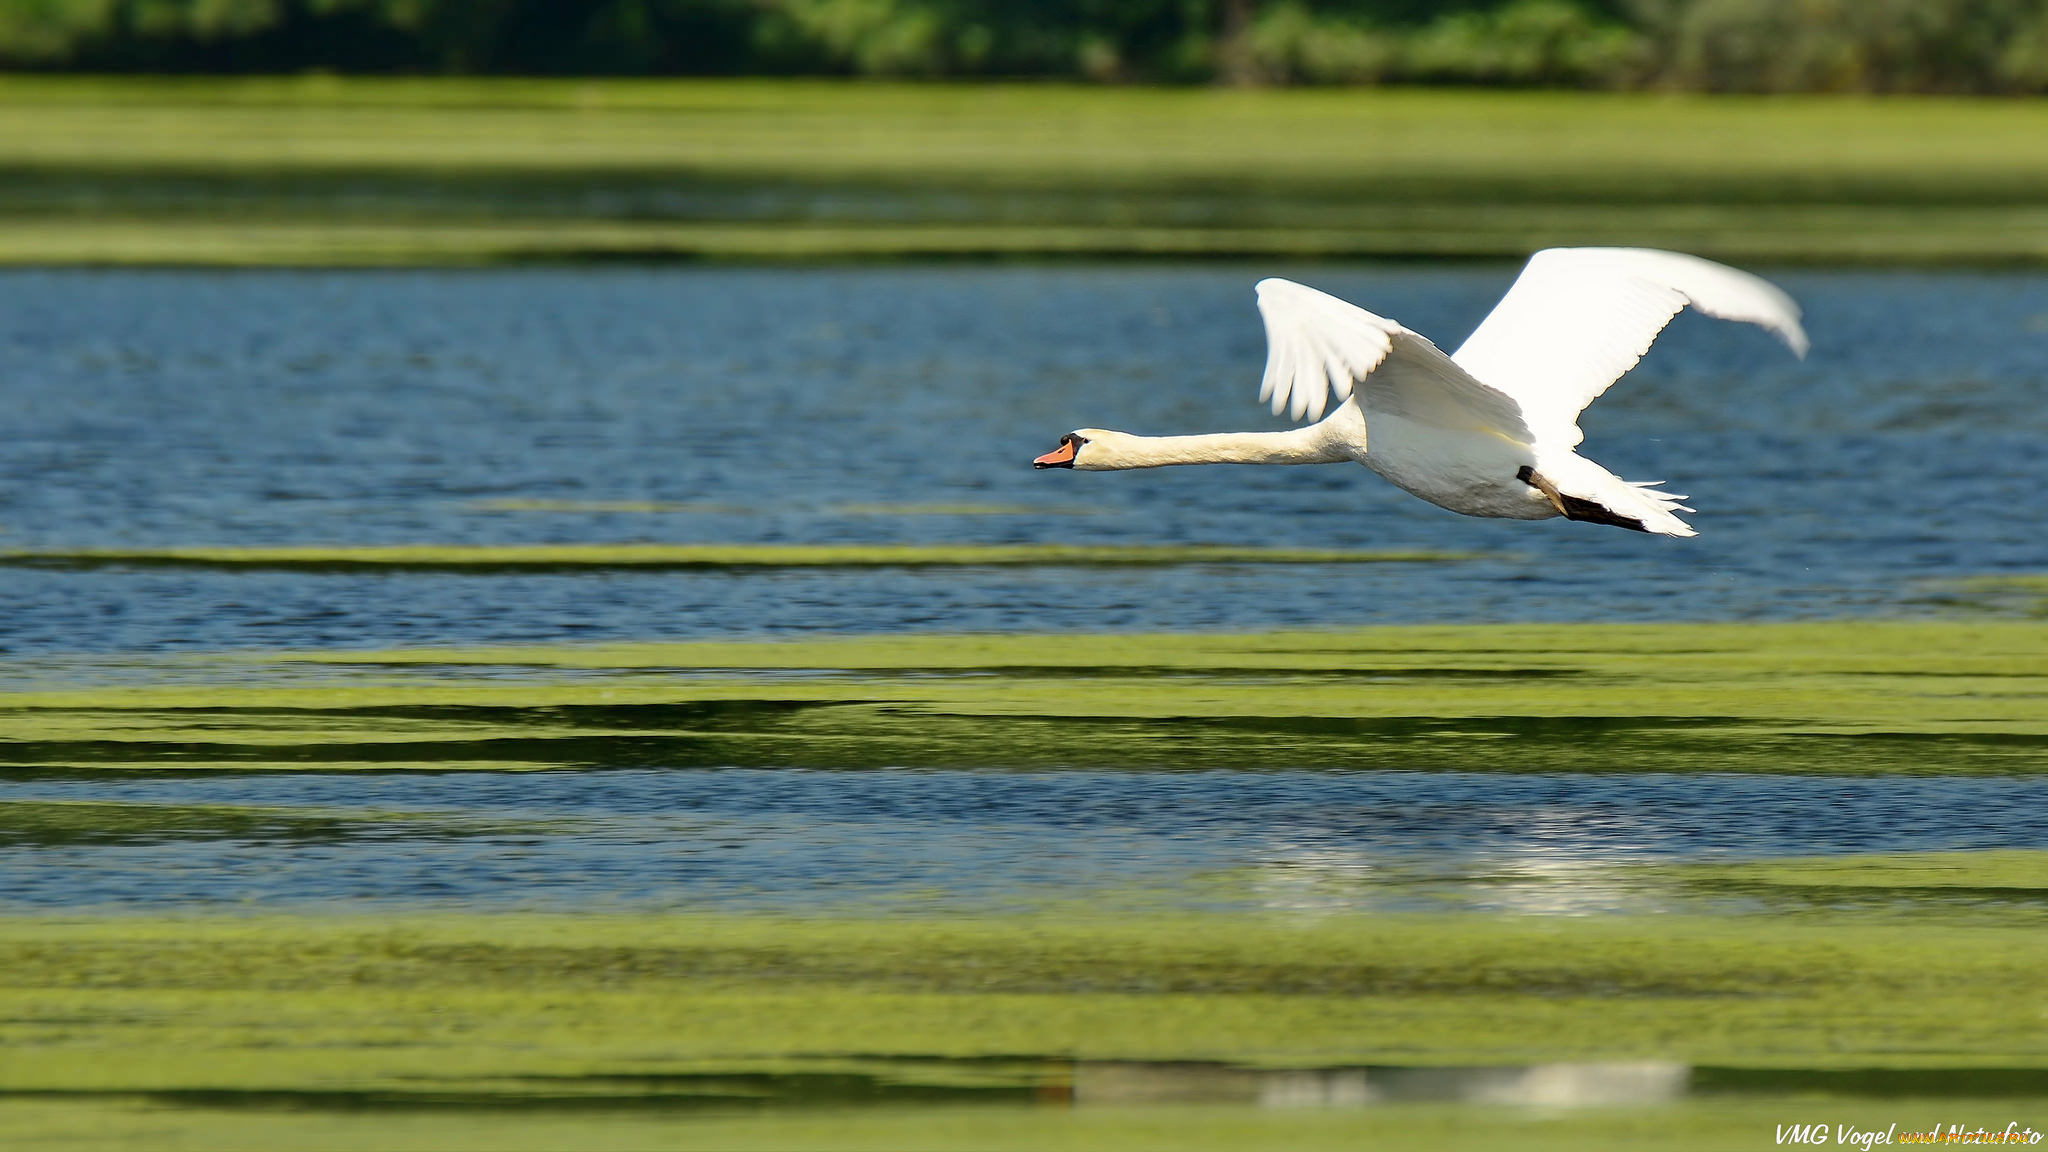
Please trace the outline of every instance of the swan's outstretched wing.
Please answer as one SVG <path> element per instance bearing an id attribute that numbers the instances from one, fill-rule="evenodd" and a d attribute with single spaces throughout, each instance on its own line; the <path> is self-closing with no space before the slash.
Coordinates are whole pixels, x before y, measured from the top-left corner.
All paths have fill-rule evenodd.
<path id="1" fill-rule="evenodd" d="M 1756 276 L 1696 257 L 1648 249 L 1562 248 L 1536 252 L 1500 303 L 1452 358 L 1472 375 L 1515 398 L 1541 435 L 1563 437 L 1567 445 L 1578 444 L 1577 415 L 1639 361 L 1666 325 L 1688 304 L 1712 317 L 1754 323 L 1776 333 L 1801 357 L 1808 346 L 1797 305 L 1780 289 Z"/>
<path id="2" fill-rule="evenodd" d="M 1361 407 L 1367 414 L 1386 413 L 1447 429 L 1488 431 L 1527 444 L 1532 436 L 1515 399 L 1475 379 L 1427 339 L 1395 323 L 1322 292 L 1282 279 L 1265 279 L 1257 285 L 1258 302 L 1268 336 L 1269 352 L 1261 393 L 1276 414 L 1290 410 L 1294 419 L 1321 418 L 1332 395 L 1342 402 L 1362 383 Z"/>

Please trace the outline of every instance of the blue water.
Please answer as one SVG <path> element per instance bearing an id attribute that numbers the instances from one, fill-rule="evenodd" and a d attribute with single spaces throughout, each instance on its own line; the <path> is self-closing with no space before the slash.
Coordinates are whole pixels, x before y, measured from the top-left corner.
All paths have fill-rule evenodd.
<path id="1" fill-rule="evenodd" d="M 0 571 L 0 647 L 13 655 L 949 629 L 1206 629 L 1433 620 L 1751 618 L 1913 612 L 1942 579 L 2048 567 L 2036 503 L 2048 450 L 2048 275 L 1805 271 L 1775 275 L 1806 307 L 1815 350 L 1803 364 L 1758 331 L 1682 316 L 1640 368 L 1589 410 L 1585 451 L 1630 479 L 1668 479 L 1700 509 L 1698 540 L 1668 541 L 1586 524 L 1475 521 L 1419 503 L 1360 468 L 1208 468 L 1111 475 L 1032 472 L 1027 462 L 1075 425 L 1176 432 L 1279 426 L 1255 401 L 1264 344 L 1249 285 L 1276 272 L 1333 290 L 1455 345 L 1511 281 L 1513 268 L 1242 266 L 538 270 L 471 272 L 236 272 L 15 271 L 0 273 L 0 549 L 265 544 L 600 542 L 1206 542 L 1474 551 L 1482 560 L 1431 566 L 495 575 Z M 681 506 L 654 512 L 573 508 L 622 500 Z M 572 501 L 571 510 L 511 511 L 493 501 Z M 992 507 L 976 515 L 930 513 L 932 504 Z"/>
<path id="2" fill-rule="evenodd" d="M 303 774 L 11 783 L 7 798 L 258 805 L 301 809 L 419 813 L 487 829 L 468 836 L 388 824 L 338 839 L 181 840 L 0 850 L 0 908 L 460 904 L 473 907 L 770 909 L 784 911 L 1014 910 L 1042 906 L 1245 907 L 1316 911 L 1453 907 L 1568 914 L 1670 908 L 1668 894 L 1630 884 L 1619 866 L 1660 861 L 1939 848 L 2047 848 L 2048 779 L 1860 779 L 1695 775 L 1530 775 L 1382 772 L 1023 773 L 757 770 L 635 771 L 567 773 Z"/>
<path id="3" fill-rule="evenodd" d="M 1639 369 L 1589 410 L 1585 451 L 1630 479 L 1666 479 L 1692 496 L 1700 538 L 1675 542 L 1588 524 L 1468 520 L 1418 502 L 1356 466 L 1035 473 L 1027 463 L 1076 425 L 1165 433 L 1280 426 L 1255 401 L 1264 344 L 1249 285 L 1275 273 L 1327 288 L 1455 345 L 1512 280 L 1512 267 L 1006 267 L 564 269 L 470 272 L 0 272 L 0 550 L 197 545 L 594 542 L 1192 542 L 1463 551 L 1479 558 L 1450 564 L 544 574 L 308 573 L 0 568 L 0 681 L 175 652 L 941 630 L 1229 629 L 1451 620 L 1737 619 L 1912 614 L 1958 576 L 2048 570 L 2038 500 L 2048 452 L 2048 275 L 1790 271 L 1775 277 L 1805 305 L 1815 349 L 1802 363 L 1757 331 L 1682 316 Z M 397 825 L 339 839 L 0 846 L 0 904 L 37 907 L 456 902 L 492 906 L 983 906 L 1143 891 L 1176 904 L 1372 907 L 1440 903 L 1562 912 L 1640 906 L 1642 895 L 1572 870 L 1667 858 L 1961 847 L 2048 847 L 2048 783 L 2012 780 L 1477 776 L 1383 773 L 631 772 L 575 774 L 379 774 L 0 780 L 4 797 L 430 812 L 534 827 L 459 835 Z"/>

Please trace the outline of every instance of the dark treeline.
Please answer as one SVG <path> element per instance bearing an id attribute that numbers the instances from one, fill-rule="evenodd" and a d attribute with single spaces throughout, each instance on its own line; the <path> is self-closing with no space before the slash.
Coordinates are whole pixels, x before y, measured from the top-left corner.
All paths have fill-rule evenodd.
<path id="1" fill-rule="evenodd" d="M 1288 84 L 1420 83 L 1757 91 L 2039 92 L 2048 89 L 2048 0 L 0 0 L 0 64 L 19 69 L 131 72 L 283 73 L 307 71 L 548 75 L 840 75 L 1069 78 L 1109 82 Z"/>

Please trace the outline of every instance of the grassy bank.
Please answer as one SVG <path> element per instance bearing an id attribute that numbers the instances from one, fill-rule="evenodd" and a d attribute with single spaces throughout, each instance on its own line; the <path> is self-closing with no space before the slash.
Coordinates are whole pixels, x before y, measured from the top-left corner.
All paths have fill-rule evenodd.
<path id="1" fill-rule="evenodd" d="M 11 78 L 0 83 L 0 261 L 40 263 L 385 264 L 604 258 L 792 258 L 1027 255 L 1514 257 L 1547 243 L 1645 243 L 1749 261 L 1953 261 L 2028 263 L 2048 260 L 2048 109 L 2037 103 L 1931 99 L 1713 98 L 1564 93 L 1154 90 L 769 82 L 248 80 L 116 81 Z"/>
<path id="2" fill-rule="evenodd" d="M 1862 774 L 2032 773 L 2048 769 L 2048 625 L 2029 621 L 1840 622 L 1800 624 L 1547 625 L 1392 627 L 1351 632 L 1202 635 L 907 636 L 808 641 L 338 652 L 214 657 L 176 662 L 177 684 L 14 692 L 0 697 L 0 765 L 19 772 L 667 767 L 1334 768 L 1509 771 L 1812 772 Z"/>

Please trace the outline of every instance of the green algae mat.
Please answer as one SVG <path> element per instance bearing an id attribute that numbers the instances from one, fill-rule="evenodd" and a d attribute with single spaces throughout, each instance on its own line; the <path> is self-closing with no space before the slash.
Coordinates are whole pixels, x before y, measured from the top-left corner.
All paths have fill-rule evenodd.
<path id="1" fill-rule="evenodd" d="M 1601 913 L 1371 910 L 1244 890 L 1244 877 L 1211 875 L 1216 900 L 1169 912 L 1142 893 L 1079 893 L 1020 912 L 766 914 L 683 910 L 479 911 L 458 907 L 272 906 L 0 915 L 0 1127 L 9 1148 L 776 1149 L 1759 1148 L 1796 1122 L 1857 1131 L 2048 1127 L 2048 851 L 2014 850 L 1592 864 L 1521 883 L 1630 893 Z M 1946 620 L 1767 624 L 1445 626 L 1237 635 L 924 636 L 467 649 L 234 653 L 138 660 L 120 669 L 21 665 L 0 697 L 0 779 L 186 773 L 749 766 L 1183 769 L 1206 766 L 1883 774 L 2013 774 L 2048 768 L 2048 622 Z M 0 797 L 0 848 L 90 869 L 94 854 L 217 841 L 314 854 L 346 842 L 552 831 L 417 811 Z M 1398 868 L 1343 881 L 1396 890 Z"/>
<path id="2" fill-rule="evenodd" d="M 11 772 L 683 767 L 1185 768 L 1402 768 L 1427 770 L 1905 774 L 2005 774 L 2048 770 L 2048 623 L 1963 621 L 1744 624 L 1444 626 L 1244 635 L 902 636 L 821 640 L 251 654 L 157 660 L 116 685 L 28 684 L 0 695 L 0 766 Z"/>
<path id="3" fill-rule="evenodd" d="M 1651 1109 L 1568 1110 L 1451 1104 L 1402 1104 L 1363 1109 L 1272 1108 L 1213 1102 L 1074 1109 L 971 1106 L 731 1111 L 686 1119 L 574 1109 L 490 1113 L 414 1111 L 312 1114 L 279 1108 L 231 1112 L 163 1106 L 142 1101 L 88 1110 L 61 1103 L 0 1104 L 0 1117 L 15 1148 L 136 1148 L 214 1152 L 270 1152 L 281 1147 L 319 1152 L 478 1150 L 482 1152 L 649 1152 L 674 1148 L 715 1152 L 1080 1152 L 1354 1152 L 1358 1149 L 1583 1151 L 1590 1148 L 1740 1151 L 1772 1146 L 1791 1116 L 1822 1127 L 1830 1144 L 1837 1129 L 1900 1136 L 1933 1129 L 2037 1132 L 2044 1105 L 2039 1097 L 1964 1100 L 1894 1097 L 1882 1106 L 1790 1095 L 1760 1100 L 1692 1102 Z"/>
<path id="4" fill-rule="evenodd" d="M 417 813 L 339 810 L 218 804 L 203 805 L 79 800 L 44 801 L 0 799 L 0 848 L 23 847 L 116 846 L 186 840 L 223 840 L 300 844 L 359 838 L 390 838 L 424 835 L 439 837 L 479 836 L 561 830 L 558 824 L 536 823 L 512 824 L 438 817 Z"/>
<path id="5" fill-rule="evenodd" d="M 897 1079 L 940 1083 L 979 1079 L 1043 1078 L 1042 1061 L 1213 1061 L 1242 1067 L 1511 1066 L 1560 1061 L 1673 1060 L 1696 1066 L 1765 1069 L 2048 1068 L 2048 938 L 2038 896 L 1989 913 L 1934 905 L 1765 916 L 1179 916 L 848 919 L 439 913 L 403 915 L 12 918 L 0 924 L 1 1077 L 11 1090 L 360 1092 L 518 1096 L 552 1081 L 554 1094 L 649 1095 L 661 1074 L 894 1065 Z"/>
<path id="6" fill-rule="evenodd" d="M 518 81 L 407 79 L 104 80 L 10 76 L 0 81 L 0 263 L 376 265 L 596 259 L 792 259 L 1028 256 L 1193 257 L 1518 257 L 1545 245 L 1621 243 L 1681 249 L 1732 261 L 2038 263 L 2047 258 L 2048 109 L 2026 100 L 1711 97 L 1612 93 L 1344 90 L 1245 91 L 786 81 Z"/>
<path id="7" fill-rule="evenodd" d="M 1914 902 L 1743 915 L 1567 917 L 1204 915 L 797 919 L 754 916 L 477 914 L 22 917 L 0 920 L 0 1114 L 14 1146 L 295 1147 L 1136 1148 L 1356 1147 L 1361 1139 L 1411 1147 L 1756 1147 L 1781 1123 L 2034 1123 L 2048 1104 L 2048 907 L 2026 893 L 1999 906 Z M 1778 876 L 1898 883 L 1903 868 L 1991 888 L 2041 870 L 2040 853 L 1940 854 L 1757 864 Z"/>

